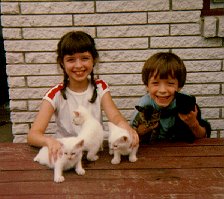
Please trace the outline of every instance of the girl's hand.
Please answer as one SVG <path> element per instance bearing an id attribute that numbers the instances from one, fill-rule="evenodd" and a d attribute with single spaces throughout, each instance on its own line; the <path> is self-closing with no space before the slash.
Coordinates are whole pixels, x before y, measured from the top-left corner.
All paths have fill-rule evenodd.
<path id="1" fill-rule="evenodd" d="M 198 124 L 197 116 L 198 112 L 197 108 L 195 105 L 195 110 L 190 112 L 189 114 L 180 114 L 180 113 L 178 114 L 181 120 L 187 124 L 190 128 L 192 128 L 196 125 Z"/>
<path id="2" fill-rule="evenodd" d="M 120 122 L 118 125 L 118 126 L 127 130 L 131 136 L 132 138 L 132 142 L 131 146 L 132 148 L 136 147 L 139 143 L 139 138 L 138 134 L 128 123 L 124 122 Z"/>
<path id="3" fill-rule="evenodd" d="M 61 150 L 62 144 L 56 139 L 52 137 L 48 137 L 46 142 L 47 144 L 48 149 L 49 153 L 49 160 L 51 164 L 52 162 L 52 158 L 54 161 L 55 162 L 56 161 L 58 157 L 62 155 L 61 152 L 62 154 Z"/>

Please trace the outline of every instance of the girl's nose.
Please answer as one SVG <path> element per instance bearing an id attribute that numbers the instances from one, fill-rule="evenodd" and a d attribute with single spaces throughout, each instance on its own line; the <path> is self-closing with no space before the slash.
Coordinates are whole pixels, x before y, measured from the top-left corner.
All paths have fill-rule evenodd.
<path id="1" fill-rule="evenodd" d="M 82 61 L 80 59 L 76 59 L 75 64 L 76 69 L 77 68 L 81 68 L 82 66 Z"/>

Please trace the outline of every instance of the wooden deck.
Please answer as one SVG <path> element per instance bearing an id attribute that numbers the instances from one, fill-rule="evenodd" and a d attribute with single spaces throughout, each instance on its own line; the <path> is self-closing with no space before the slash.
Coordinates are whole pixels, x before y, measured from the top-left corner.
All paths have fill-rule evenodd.
<path id="1" fill-rule="evenodd" d="M 195 199 L 224 198 L 224 139 L 201 139 L 192 144 L 180 143 L 159 143 L 146 146 L 140 146 L 138 154 L 138 161 L 134 163 L 130 163 L 126 157 L 122 157 L 122 162 L 118 165 L 112 165 L 110 162 L 113 157 L 109 155 L 107 147 L 103 152 L 99 153 L 100 159 L 95 162 L 89 162 L 83 159 L 83 166 L 86 171 L 85 176 L 78 176 L 73 169 L 64 173 L 65 181 L 58 184 L 53 182 L 53 170 L 32 161 L 38 150 L 25 144 L 0 143 L 0 198 L 26 199 L 27 198 L 67 198 L 114 198 L 118 199 L 131 198 L 149 198 L 156 199 L 167 198 Z"/>

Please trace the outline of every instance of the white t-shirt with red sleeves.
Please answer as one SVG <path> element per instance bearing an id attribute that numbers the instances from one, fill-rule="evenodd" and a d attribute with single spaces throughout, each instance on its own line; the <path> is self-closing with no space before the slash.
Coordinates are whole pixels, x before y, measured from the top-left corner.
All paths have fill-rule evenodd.
<path id="1" fill-rule="evenodd" d="M 79 134 L 80 130 L 80 126 L 74 125 L 73 122 L 73 111 L 80 105 L 82 105 L 91 111 L 92 115 L 100 122 L 102 122 L 101 100 L 104 94 L 109 91 L 109 89 L 108 84 L 104 81 L 100 79 L 98 79 L 97 81 L 96 79 L 97 89 L 97 97 L 95 102 L 90 104 L 89 100 L 91 99 L 93 92 L 94 88 L 92 84 L 90 82 L 86 91 L 80 93 L 72 91 L 67 87 L 65 92 L 67 99 L 67 100 L 64 99 L 60 91 L 63 87 L 62 83 L 55 86 L 48 91 L 43 98 L 44 99 L 50 102 L 53 107 L 55 111 L 55 121 L 57 125 L 58 129 L 58 132 L 54 132 L 56 133 L 56 137 L 63 137 L 76 136 Z"/>

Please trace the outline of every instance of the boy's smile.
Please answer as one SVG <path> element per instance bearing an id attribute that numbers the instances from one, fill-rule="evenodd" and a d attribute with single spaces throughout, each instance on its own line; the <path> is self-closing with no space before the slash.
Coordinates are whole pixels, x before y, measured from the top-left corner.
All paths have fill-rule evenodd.
<path id="1" fill-rule="evenodd" d="M 159 79 L 161 78 L 157 76 L 157 77 L 152 76 L 148 81 L 147 90 L 152 99 L 154 100 L 157 105 L 164 108 L 164 107 L 168 107 L 174 99 L 175 95 L 175 91 L 179 91 L 180 90 L 178 87 L 178 80 L 175 78 L 171 78 L 170 76 L 166 79 Z"/>

